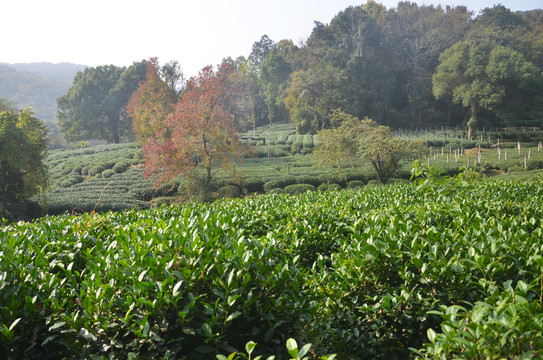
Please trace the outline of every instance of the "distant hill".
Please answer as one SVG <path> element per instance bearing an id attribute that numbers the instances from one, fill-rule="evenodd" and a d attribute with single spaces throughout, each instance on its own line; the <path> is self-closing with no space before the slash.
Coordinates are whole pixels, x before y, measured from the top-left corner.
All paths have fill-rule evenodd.
<path id="1" fill-rule="evenodd" d="M 56 64 L 44 62 L 38 63 L 20 63 L 16 64 L 0 63 L 0 96 L 8 99 L 16 103 L 20 109 L 31 106 L 36 116 L 41 119 L 51 121 L 55 118 L 57 109 L 56 100 L 59 96 L 65 94 L 71 85 L 74 77 L 79 71 L 82 71 L 88 66 L 70 63 L 60 63 Z"/>

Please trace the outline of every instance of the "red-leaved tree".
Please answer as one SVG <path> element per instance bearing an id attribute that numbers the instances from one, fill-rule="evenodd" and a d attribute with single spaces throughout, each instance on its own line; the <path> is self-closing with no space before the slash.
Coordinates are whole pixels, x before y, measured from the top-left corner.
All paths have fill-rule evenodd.
<path id="1" fill-rule="evenodd" d="M 229 112 L 233 90 L 231 79 L 233 73 L 226 66 L 222 66 L 216 71 L 210 66 L 201 70 L 198 76 L 190 79 L 187 84 L 185 91 L 172 112 L 164 121 L 164 125 L 158 131 L 155 136 L 149 138 L 143 148 L 146 161 L 145 168 L 145 176 L 154 178 L 156 185 L 172 181 L 176 175 L 192 175 L 195 169 L 203 168 L 205 176 L 204 180 L 205 186 L 209 185 L 213 177 L 214 171 L 218 167 L 231 170 L 242 157 L 248 147 L 238 139 L 233 117 Z"/>
<path id="2" fill-rule="evenodd" d="M 132 120 L 133 130 L 139 142 L 144 143 L 149 139 L 155 138 L 159 133 L 163 134 L 163 130 L 166 125 L 165 121 L 174 108 L 177 101 L 177 96 L 175 93 L 160 76 L 160 69 L 157 58 L 152 58 L 148 61 L 146 77 L 141 81 L 138 88 L 133 94 L 127 105 L 127 111 Z"/>

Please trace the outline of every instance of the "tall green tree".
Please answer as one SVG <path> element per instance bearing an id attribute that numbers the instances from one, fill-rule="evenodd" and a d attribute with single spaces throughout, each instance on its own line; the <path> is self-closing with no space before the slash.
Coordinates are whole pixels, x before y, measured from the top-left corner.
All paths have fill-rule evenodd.
<path id="1" fill-rule="evenodd" d="M 119 142 L 130 134 L 129 139 L 134 136 L 130 133 L 131 125 L 130 119 L 126 116 L 125 107 L 133 92 L 138 88 L 138 84 L 145 74 L 146 62 L 134 63 L 130 68 L 118 67 L 113 65 L 99 66 L 95 68 L 88 68 L 76 75 L 72 85 L 66 94 L 57 99 L 58 110 L 57 117 L 61 131 L 67 140 L 74 141 L 89 139 L 102 139 L 115 143 Z"/>
<path id="2" fill-rule="evenodd" d="M 241 56 L 234 61 L 229 62 L 234 73 L 231 80 L 232 87 L 235 89 L 233 97 L 232 107 L 230 111 L 235 118 L 239 130 L 245 132 L 251 129 L 255 130 L 258 125 L 263 125 L 268 122 L 267 113 L 267 107 L 265 103 L 261 89 L 258 82 L 258 71 L 255 72 L 249 60 Z"/>
<path id="3" fill-rule="evenodd" d="M 298 131 L 302 133 L 313 132 L 327 128 L 330 124 L 329 116 L 331 109 L 339 108 L 342 104 L 342 97 L 340 91 L 340 86 L 345 77 L 341 70 L 330 65 L 312 68 L 307 70 L 299 70 L 292 74 L 292 80 L 289 87 L 285 90 L 286 96 L 284 100 L 287 108 L 290 112 L 290 116 L 293 121 L 297 123 Z"/>
<path id="4" fill-rule="evenodd" d="M 469 109 L 470 117 L 467 123 L 468 129 L 468 138 L 471 138 L 473 130 L 478 124 L 481 111 L 488 111 L 498 116 L 507 108 L 507 101 L 519 100 L 527 93 L 535 91 L 540 88 L 541 80 L 541 71 L 516 50 L 497 44 L 491 40 L 484 40 L 479 42 L 464 41 L 456 44 L 441 55 L 441 61 L 433 78 L 433 93 L 437 99 L 447 97 Z"/>
<path id="5" fill-rule="evenodd" d="M 427 103 L 432 100 L 432 76 L 438 63 L 439 56 L 443 51 L 462 39 L 470 22 L 471 14 L 466 7 L 459 7 L 449 13 L 439 6 L 419 6 L 415 2 L 399 2 L 397 8 L 391 12 L 389 22 L 390 40 L 395 46 L 395 56 L 402 74 L 405 92 L 408 100 L 408 109 L 411 127 L 422 126 L 422 121 L 424 109 L 429 107 Z"/>
<path id="6" fill-rule="evenodd" d="M 272 39 L 269 38 L 267 34 L 263 34 L 258 42 L 253 43 L 251 54 L 249 55 L 248 62 L 249 67 L 254 70 L 252 72 L 258 72 L 261 64 L 268 55 L 269 52 L 273 49 L 275 45 Z"/>
<path id="7" fill-rule="evenodd" d="M 47 183 L 47 177 L 46 166 L 43 161 L 47 144 L 46 136 L 47 130 L 43 122 L 33 117 L 29 109 L 18 112 L 0 111 L 0 218 L 11 220 L 23 219 L 31 217 L 28 199 L 32 196 L 44 190 Z"/>
<path id="8" fill-rule="evenodd" d="M 289 78 L 293 70 L 292 61 L 297 48 L 291 40 L 282 40 L 273 47 L 268 53 L 266 57 L 262 62 L 260 68 L 260 75 L 259 80 L 268 110 L 268 116 L 270 127 L 277 121 L 289 121 L 289 114 L 284 103 L 284 91 L 288 86 L 289 82 Z"/>

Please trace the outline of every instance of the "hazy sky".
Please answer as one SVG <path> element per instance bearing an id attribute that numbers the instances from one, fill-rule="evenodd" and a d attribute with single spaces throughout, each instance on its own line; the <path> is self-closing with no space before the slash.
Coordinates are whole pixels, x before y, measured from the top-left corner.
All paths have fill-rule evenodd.
<path id="1" fill-rule="evenodd" d="M 158 57 L 161 63 L 174 59 L 180 62 L 187 76 L 197 75 L 198 70 L 207 65 L 216 65 L 225 57 L 249 56 L 252 44 L 265 34 L 275 41 L 287 38 L 297 43 L 310 35 L 315 20 L 328 24 L 335 14 L 351 5 L 360 5 L 367 1 L 339 0 L 153 0 L 5 0 L 2 5 L 0 62 L 70 62 L 94 66 L 109 64 L 125 66 L 150 57 Z M 465 5 L 477 15 L 481 9 L 500 3 L 512 10 L 531 10 L 543 7 L 543 0 L 426 0 L 416 2 L 420 5 Z M 385 0 L 377 1 L 389 9 L 396 6 L 399 1 Z"/>

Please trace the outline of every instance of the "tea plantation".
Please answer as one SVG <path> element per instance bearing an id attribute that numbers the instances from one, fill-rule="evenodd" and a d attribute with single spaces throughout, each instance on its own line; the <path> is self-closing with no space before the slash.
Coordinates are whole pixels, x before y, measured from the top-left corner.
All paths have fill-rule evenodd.
<path id="1" fill-rule="evenodd" d="M 543 342 L 543 173 L 535 172 L 529 177 L 480 179 L 469 171 L 456 178 L 447 179 L 427 177 L 413 183 L 335 191 L 307 192 L 298 196 L 275 194 L 219 201 L 209 204 L 186 204 L 152 209 L 41 218 L 32 223 L 14 223 L 0 228 L 0 359 L 140 358 L 145 359 L 222 359 L 236 352 L 244 352 L 249 341 L 257 342 L 252 354 L 290 359 L 284 344 L 292 337 L 301 345 L 312 344 L 307 357 L 336 354 L 338 359 L 397 359 L 420 358 L 445 359 L 529 359 L 542 357 Z M 246 358 L 238 354 L 230 358 Z"/>
<path id="2" fill-rule="evenodd" d="M 106 145 L 75 150 L 52 150 L 47 157 L 50 179 L 48 192 L 39 199 L 46 214 L 53 215 L 71 213 L 119 211 L 129 209 L 146 209 L 164 202 L 173 202 L 184 200 L 177 190 L 181 178 L 174 183 L 155 190 L 151 181 L 143 178 L 143 155 L 136 143 Z M 274 124 L 273 128 L 262 127 L 239 135 L 241 139 L 254 147 L 253 155 L 238 165 L 236 179 L 229 178 L 228 174 L 217 171 L 207 200 L 225 197 L 234 197 L 257 193 L 280 192 L 301 193 L 307 190 L 360 187 L 377 181 L 373 168 L 358 163 L 339 171 L 334 168 L 318 168 L 310 155 L 312 149 L 320 143 L 317 135 L 297 135 L 295 124 Z M 466 140 L 464 131 L 438 129 L 419 131 L 396 130 L 395 135 L 402 138 L 424 140 L 428 146 L 428 153 L 422 161 L 437 166 L 448 174 L 457 174 L 460 168 L 468 166 L 483 172 L 490 170 L 512 173 L 543 168 L 542 133 L 539 128 L 519 128 L 515 129 L 483 129 L 476 132 L 476 140 Z M 410 162 L 405 161 L 391 182 L 405 181 L 410 178 Z"/>

